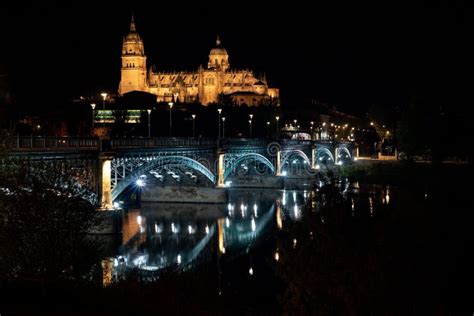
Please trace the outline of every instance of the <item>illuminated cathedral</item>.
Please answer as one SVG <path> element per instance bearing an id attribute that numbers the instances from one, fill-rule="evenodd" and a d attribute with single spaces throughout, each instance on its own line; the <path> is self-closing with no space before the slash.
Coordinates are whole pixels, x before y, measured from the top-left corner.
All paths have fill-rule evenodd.
<path id="1" fill-rule="evenodd" d="M 147 68 L 147 58 L 145 54 L 143 41 L 138 32 L 132 15 L 129 32 L 123 37 L 122 54 L 121 78 L 118 91 L 120 95 L 133 91 L 147 92 L 156 95 L 157 102 L 180 102 L 187 103 L 196 102 L 206 105 L 217 102 L 220 96 L 228 96 L 234 104 L 241 105 L 258 106 L 264 104 L 278 105 L 279 90 L 275 88 L 270 88 L 265 77 L 257 78 L 251 70 L 235 70 L 230 68 L 229 57 L 226 49 L 222 47 L 219 36 L 216 41 L 216 47 L 211 49 L 206 69 L 201 66 L 194 72 L 161 72 L 152 67 Z"/>

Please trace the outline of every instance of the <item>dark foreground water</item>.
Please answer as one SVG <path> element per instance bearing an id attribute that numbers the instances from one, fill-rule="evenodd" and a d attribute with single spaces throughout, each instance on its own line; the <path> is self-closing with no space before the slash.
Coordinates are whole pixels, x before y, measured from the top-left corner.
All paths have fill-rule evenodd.
<path id="1" fill-rule="evenodd" d="M 141 313 L 166 314 L 255 314 L 380 315 L 453 315 L 473 313 L 474 222 L 472 186 L 458 177 L 444 176 L 430 181 L 406 181 L 397 185 L 363 183 L 342 178 L 313 181 L 296 180 L 284 190 L 256 189 L 229 189 L 229 204 L 216 205 L 168 204 L 147 204 L 122 210 L 118 227 L 122 232 L 118 238 L 101 237 L 101 254 L 92 277 L 99 286 L 79 285 L 38 290 L 2 292 L 1 316 L 17 310 L 17 314 L 47 313 L 61 315 L 67 314 L 124 315 Z"/>
<path id="2" fill-rule="evenodd" d="M 188 286 L 195 290 L 182 292 L 193 295 L 198 300 L 194 303 L 205 310 L 263 312 L 368 314 L 373 313 L 416 314 L 470 311 L 471 300 L 473 233 L 472 197 L 470 191 L 452 182 L 448 187 L 426 184 L 397 186 L 366 184 L 341 179 L 325 181 L 297 181 L 298 185 L 281 190 L 263 189 L 229 189 L 229 203 L 224 205 L 143 204 L 140 209 L 130 209 L 124 212 L 121 241 L 114 254 L 102 261 L 104 286 L 132 278 L 139 280 L 143 286 L 176 280 L 177 288 Z M 170 303 L 178 311 L 187 311 L 187 307 L 176 303 Z M 189 284 L 180 283 L 180 279 L 192 278 Z M 206 292 L 205 298 L 200 297 L 201 290 Z M 194 300 L 183 295 L 182 300 Z"/>

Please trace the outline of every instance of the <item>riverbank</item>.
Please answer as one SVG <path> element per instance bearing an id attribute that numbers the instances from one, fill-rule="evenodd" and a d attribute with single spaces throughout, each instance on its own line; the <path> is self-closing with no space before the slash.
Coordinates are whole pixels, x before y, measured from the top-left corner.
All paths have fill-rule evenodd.
<path id="1" fill-rule="evenodd" d="M 398 185 L 418 183 L 428 183 L 433 184 L 446 185 L 445 181 L 449 179 L 467 184 L 470 181 L 469 176 L 473 170 L 473 165 L 469 164 L 439 163 L 424 163 L 405 161 L 388 161 L 367 160 L 359 161 L 351 165 L 344 166 L 339 169 L 341 176 L 345 177 L 352 181 L 361 181 L 369 183 L 384 183 Z"/>

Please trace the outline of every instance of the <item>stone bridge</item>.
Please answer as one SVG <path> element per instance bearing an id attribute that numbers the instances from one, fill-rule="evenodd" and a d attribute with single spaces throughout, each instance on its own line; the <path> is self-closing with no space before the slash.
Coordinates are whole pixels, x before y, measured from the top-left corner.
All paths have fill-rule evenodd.
<path id="1" fill-rule="evenodd" d="M 149 176 L 162 181 L 166 175 L 179 180 L 184 176 L 197 182 L 210 186 L 224 187 L 227 181 L 244 169 L 245 172 L 251 165 L 255 173 L 262 175 L 289 176 L 295 168 L 313 172 L 327 165 L 350 163 L 358 154 L 358 150 L 352 143 L 346 142 L 254 139 L 227 139 L 155 138 L 105 139 L 79 138 L 43 138 L 17 137 L 8 141 L 9 156 L 29 160 L 32 164 L 40 162 L 61 165 L 66 173 L 70 172 L 72 177 L 97 195 L 97 199 L 103 208 L 112 208 L 113 202 L 129 187 L 143 185 Z"/>

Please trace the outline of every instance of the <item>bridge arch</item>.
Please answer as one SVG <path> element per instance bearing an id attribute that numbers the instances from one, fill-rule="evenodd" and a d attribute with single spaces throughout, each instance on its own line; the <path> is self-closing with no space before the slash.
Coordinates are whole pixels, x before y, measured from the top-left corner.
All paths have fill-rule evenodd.
<path id="1" fill-rule="evenodd" d="M 339 153 L 344 152 L 346 152 L 349 158 L 353 158 L 352 157 L 350 150 L 346 147 L 339 147 Z"/>
<path id="2" fill-rule="evenodd" d="M 121 181 L 120 181 L 112 191 L 112 200 L 115 200 L 128 186 L 136 181 L 140 176 L 157 167 L 161 167 L 171 165 L 179 165 L 187 167 L 192 169 L 202 174 L 213 183 L 216 184 L 216 177 L 209 169 L 199 162 L 191 158 L 183 156 L 164 156 L 166 157 L 161 157 L 151 160 L 144 164 L 139 168 L 132 173 L 128 175 Z"/>
<path id="3" fill-rule="evenodd" d="M 272 163 L 264 156 L 260 154 L 256 153 L 248 153 L 241 156 L 234 161 L 232 163 L 229 167 L 225 169 L 224 176 L 224 180 L 233 172 L 238 165 L 244 161 L 249 160 L 254 160 L 259 162 L 262 163 L 269 168 L 273 175 L 274 174 L 276 173 L 276 170 Z"/>
<path id="4" fill-rule="evenodd" d="M 326 154 L 335 164 L 335 159 L 333 154 L 332 153 L 328 148 L 324 147 L 316 147 L 315 151 L 316 153 L 316 163 L 319 163 L 320 160 L 322 160 L 321 154 Z"/>
<path id="5" fill-rule="evenodd" d="M 309 168 L 311 167 L 311 162 L 307 155 L 302 151 L 300 150 L 294 149 L 296 150 L 289 150 L 285 152 L 285 156 L 283 160 L 281 162 L 280 172 L 282 172 L 285 165 L 291 157 L 293 157 L 297 156 L 303 158 Z"/>

